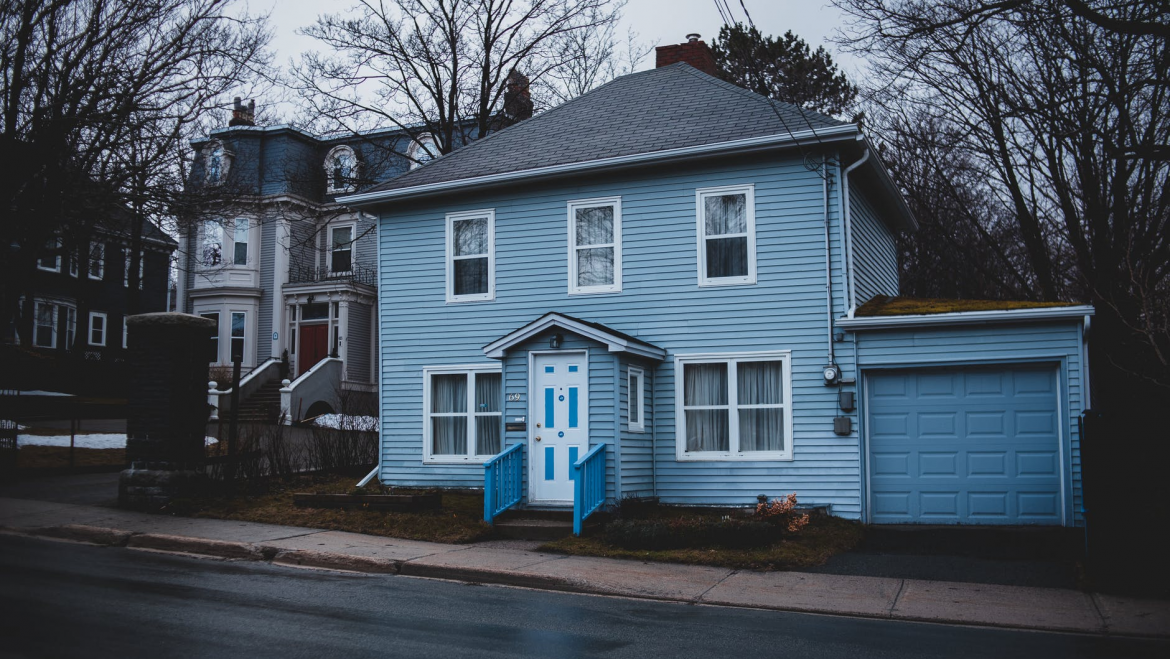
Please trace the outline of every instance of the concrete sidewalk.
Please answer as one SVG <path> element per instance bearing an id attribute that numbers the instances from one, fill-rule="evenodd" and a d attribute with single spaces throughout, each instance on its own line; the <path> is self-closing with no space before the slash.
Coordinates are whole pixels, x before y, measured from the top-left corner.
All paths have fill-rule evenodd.
<path id="1" fill-rule="evenodd" d="M 65 503 L 0 498 L 0 531 L 147 550 L 172 551 L 227 559 L 262 560 L 284 565 L 435 578 L 657 600 L 879 618 L 1097 634 L 1170 637 L 1170 602 L 1127 598 L 1072 590 L 791 572 L 757 572 L 708 567 L 556 555 L 487 543 L 483 545 L 448 545 L 339 532 L 234 521 L 170 517 Z"/>

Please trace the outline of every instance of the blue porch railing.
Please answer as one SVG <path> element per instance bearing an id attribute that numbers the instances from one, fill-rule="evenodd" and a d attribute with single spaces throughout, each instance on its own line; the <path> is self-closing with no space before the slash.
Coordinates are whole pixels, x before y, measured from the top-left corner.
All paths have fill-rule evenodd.
<path id="1" fill-rule="evenodd" d="M 574 479 L 573 533 L 577 536 L 581 534 L 584 520 L 601 507 L 606 500 L 606 444 L 602 443 L 596 446 L 572 466 Z"/>
<path id="2" fill-rule="evenodd" d="M 518 443 L 508 448 L 484 463 L 485 474 L 484 479 L 484 521 L 490 524 L 501 513 L 520 502 L 523 496 L 523 443 Z"/>

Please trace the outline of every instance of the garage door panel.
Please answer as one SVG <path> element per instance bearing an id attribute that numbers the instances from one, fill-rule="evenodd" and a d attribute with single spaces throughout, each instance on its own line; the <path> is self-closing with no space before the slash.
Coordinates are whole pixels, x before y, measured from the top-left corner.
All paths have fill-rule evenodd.
<path id="1" fill-rule="evenodd" d="M 868 422 L 871 520 L 877 523 L 1059 524 L 1061 520 L 1059 425 L 1055 367 L 1018 367 L 908 371 L 869 376 L 866 390 L 887 392 L 884 397 L 870 397 Z"/>

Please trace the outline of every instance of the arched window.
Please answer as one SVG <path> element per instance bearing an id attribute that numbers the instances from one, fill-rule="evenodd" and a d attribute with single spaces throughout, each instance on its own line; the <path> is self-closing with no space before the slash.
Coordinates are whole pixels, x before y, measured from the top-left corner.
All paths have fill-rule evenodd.
<path id="1" fill-rule="evenodd" d="M 421 134 L 411 145 L 408 154 L 412 161 L 410 168 L 414 169 L 439 156 L 440 152 L 437 141 L 432 134 Z"/>
<path id="2" fill-rule="evenodd" d="M 356 187 L 355 183 L 358 173 L 358 165 L 356 156 L 352 148 L 345 146 L 338 146 L 331 150 L 327 156 L 325 163 L 325 169 L 327 181 L 327 188 L 330 193 L 351 191 Z"/>
<path id="3" fill-rule="evenodd" d="M 230 154 L 220 142 L 216 141 L 212 141 L 206 148 L 205 163 L 205 178 L 208 183 L 214 184 L 222 182 L 226 177 L 230 164 Z"/>

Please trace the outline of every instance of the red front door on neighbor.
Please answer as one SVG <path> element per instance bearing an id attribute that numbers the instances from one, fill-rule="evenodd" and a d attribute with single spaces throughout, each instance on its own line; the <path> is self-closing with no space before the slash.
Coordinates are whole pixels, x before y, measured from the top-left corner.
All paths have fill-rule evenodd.
<path id="1" fill-rule="evenodd" d="M 328 325 L 323 323 L 318 325 L 301 325 L 300 332 L 298 375 L 303 374 L 328 355 Z"/>

